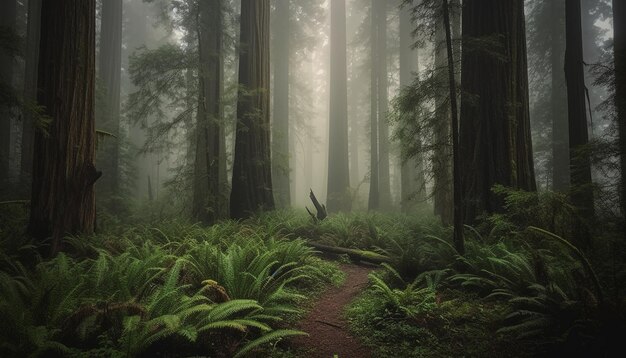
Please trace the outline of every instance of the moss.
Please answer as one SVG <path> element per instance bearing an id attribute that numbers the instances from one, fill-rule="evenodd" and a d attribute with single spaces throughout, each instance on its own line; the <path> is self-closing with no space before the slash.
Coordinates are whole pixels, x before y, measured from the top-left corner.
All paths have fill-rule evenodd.
<path id="1" fill-rule="evenodd" d="M 367 291 L 354 301 L 346 311 L 352 329 L 356 336 L 361 337 L 364 343 L 374 349 L 379 356 L 411 357 L 474 356 L 528 356 L 512 338 L 496 333 L 500 320 L 509 312 L 509 307 L 505 305 L 485 302 L 471 295 L 467 295 L 457 291 L 450 291 L 438 295 L 440 302 L 435 308 L 418 316 L 407 318 L 392 311 L 383 299 L 372 291 Z"/>

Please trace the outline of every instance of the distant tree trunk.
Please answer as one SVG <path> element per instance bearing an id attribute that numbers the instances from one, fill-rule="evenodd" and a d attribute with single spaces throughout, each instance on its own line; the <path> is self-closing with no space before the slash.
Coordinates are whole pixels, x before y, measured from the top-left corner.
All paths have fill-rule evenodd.
<path id="1" fill-rule="evenodd" d="M 453 174 L 454 230 L 453 239 L 455 248 L 459 254 L 463 255 L 465 253 L 464 238 L 464 233 L 461 190 L 460 160 L 459 151 L 458 116 L 456 87 L 454 63 L 454 57 L 450 24 L 450 17 L 448 4 L 448 0 L 443 0 L 443 21 L 445 29 L 448 69 L 451 115 L 452 139 L 453 164 L 452 168 Z"/>
<path id="2" fill-rule="evenodd" d="M 330 79 L 330 93 L 329 146 L 327 204 L 329 212 L 350 211 L 351 207 L 350 192 L 348 146 L 347 90 L 346 29 L 346 13 L 345 0 L 330 0 L 331 27 L 330 46 L 331 50 Z"/>
<path id="3" fill-rule="evenodd" d="M 390 174 L 389 145 L 389 132 L 387 119 L 388 103 L 388 81 L 387 58 L 387 5 L 386 1 L 376 1 L 377 23 L 377 44 L 378 48 L 377 55 L 378 59 L 377 63 L 378 69 L 378 119 L 379 133 L 378 143 L 379 173 L 379 204 L 382 209 L 389 209 L 391 205 Z"/>
<path id="4" fill-rule="evenodd" d="M 102 16 L 99 47 L 98 76 L 103 87 L 103 102 L 97 120 L 99 129 L 109 132 L 119 138 L 120 116 L 120 89 L 121 67 L 122 33 L 123 5 L 122 0 L 108 0 L 102 2 Z M 100 152 L 97 156 L 98 167 L 103 170 L 103 177 L 98 186 L 101 190 L 97 191 L 110 197 L 118 194 L 119 139 L 108 139 L 100 144 L 101 148 Z"/>
<path id="5" fill-rule="evenodd" d="M 437 122 L 435 125 L 435 145 L 433 159 L 434 191 L 433 195 L 434 201 L 434 213 L 439 216 L 444 224 L 449 225 L 453 224 L 453 190 L 451 140 L 451 119 L 450 106 L 446 104 L 449 93 L 441 92 L 435 100 L 437 113 Z M 438 21 L 435 36 L 436 40 L 435 59 L 437 82 L 441 88 L 445 88 L 449 85 L 448 80 L 448 74 L 449 68 L 447 63 L 446 38 L 445 25 L 443 20 Z"/>
<path id="6" fill-rule="evenodd" d="M 370 55 L 371 66 L 370 71 L 371 76 L 370 89 L 370 182 L 368 206 L 368 210 L 375 210 L 379 209 L 379 170 L 378 147 L 378 91 L 377 60 L 378 56 L 377 39 L 377 33 L 376 29 L 377 19 L 376 0 L 372 0 L 370 9 L 371 9 L 370 18 L 371 16 L 370 43 L 371 52 Z"/>
<path id="7" fill-rule="evenodd" d="M 580 0 L 566 0 L 565 6 L 566 28 L 565 74 L 567 86 L 569 132 L 571 192 L 572 203 L 579 211 L 579 216 L 585 220 L 594 217 L 594 204 L 590 157 L 584 147 L 588 144 L 588 130 L 586 112 L 586 104 L 582 37 L 581 14 L 581 7 Z M 579 227 L 574 230 L 578 244 L 589 245 L 589 232 L 585 225 L 579 222 Z"/>
<path id="8" fill-rule="evenodd" d="M 6 185 L 10 176 L 11 136 L 12 107 L 7 103 L 0 103 L 0 185 Z M 0 31 L 7 33 L 14 33 L 16 29 L 17 5 L 15 0 L 4 0 L 0 8 Z M 12 90 L 13 86 L 13 66 L 14 60 L 13 56 L 5 53 L 3 48 L 0 52 L 0 85 L 2 89 Z"/>
<path id="9" fill-rule="evenodd" d="M 274 52 L 273 56 L 274 72 L 274 104 L 272 131 L 272 170 L 275 200 L 278 207 L 290 207 L 290 179 L 289 154 L 290 150 L 289 131 L 289 74 L 290 68 L 289 64 L 290 50 L 289 41 L 290 37 L 290 0 L 277 0 L 275 13 L 274 38 Z"/>
<path id="10" fill-rule="evenodd" d="M 551 93 L 550 106 L 552 121 L 552 152 L 553 156 L 552 161 L 553 178 L 552 189 L 555 191 L 563 192 L 568 190 L 570 181 L 569 175 L 569 145 L 567 115 L 567 102 L 564 89 L 565 81 L 563 67 L 563 56 L 564 24 L 563 22 L 564 6 L 564 1 L 550 1 L 550 11 L 552 20 L 550 38 L 551 36 Z"/>
<path id="11" fill-rule="evenodd" d="M 196 148 L 193 208 L 193 216 L 206 224 L 213 224 L 221 215 L 223 208 L 221 197 L 220 164 L 222 146 L 221 139 L 221 123 L 222 58 L 222 6 L 221 1 L 201 1 L 199 5 L 198 25 L 199 59 L 199 90 L 196 132 Z"/>
<path id="12" fill-rule="evenodd" d="M 237 124 L 230 205 L 231 217 L 237 219 L 247 218 L 259 210 L 274 210 L 274 202 L 272 189 L 270 145 L 269 94 L 269 25 L 270 5 L 269 0 L 241 0 L 241 23 L 240 42 L 241 50 L 239 62 L 239 81 L 240 89 L 238 94 L 237 115 L 238 119 Z"/>
<path id="13" fill-rule="evenodd" d="M 425 199 L 424 186 L 425 188 L 422 154 L 418 154 L 405 160 L 402 164 L 401 169 L 401 210 L 406 213 L 415 207 L 415 203 Z M 419 63 L 417 50 L 413 50 L 411 15 L 407 8 L 399 8 L 400 56 L 399 61 L 400 69 L 399 80 L 401 89 L 409 85 L 412 81 L 413 73 L 419 71 Z M 416 137 L 417 146 L 421 148 L 421 138 Z M 418 120 L 418 118 L 413 118 L 413 120 Z"/>
<path id="14" fill-rule="evenodd" d="M 623 1 L 613 0 L 614 51 L 615 81 L 615 96 L 619 136 L 620 163 L 621 165 L 621 186 L 620 190 L 622 211 L 622 215 L 626 218 L 626 5 Z"/>
<path id="15" fill-rule="evenodd" d="M 52 118 L 47 135 L 41 131 L 36 131 L 33 161 L 33 177 L 30 224 L 30 232 L 37 239 L 52 237 L 52 254 L 60 250 L 60 239 L 66 234 L 93 233 L 95 222 L 95 199 L 93 187 L 101 173 L 96 171 L 94 163 L 95 157 L 94 97 L 95 85 L 95 0 L 47 0 L 42 2 L 40 57 L 38 79 L 38 103 L 45 107 L 45 113 Z"/>
<path id="16" fill-rule="evenodd" d="M 26 40 L 25 61 L 24 92 L 24 101 L 30 103 L 36 103 L 37 97 L 37 78 L 39 55 L 41 4 L 42 0 L 29 0 L 28 5 L 27 36 Z M 34 118 L 29 111 L 24 111 L 23 118 L 22 140 L 20 174 L 21 182 L 26 185 L 31 182 L 31 174 L 33 165 L 32 161 L 33 157 Z"/>
<path id="17" fill-rule="evenodd" d="M 495 184 L 526 190 L 536 190 L 530 132 L 524 8 L 524 0 L 505 1 L 497 0 L 464 0 L 463 5 L 463 34 L 464 46 L 462 60 L 462 96 L 460 127 L 460 141 L 462 192 L 465 222 L 471 223 L 484 212 L 497 212 L 503 209 L 503 200 L 491 191 Z M 489 51 L 484 48 L 472 48 L 476 39 L 490 42 Z"/>

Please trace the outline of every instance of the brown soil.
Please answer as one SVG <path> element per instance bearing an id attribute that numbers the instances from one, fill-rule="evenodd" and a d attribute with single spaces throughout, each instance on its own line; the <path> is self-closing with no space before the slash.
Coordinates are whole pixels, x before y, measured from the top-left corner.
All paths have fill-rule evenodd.
<path id="1" fill-rule="evenodd" d="M 332 358 L 336 355 L 340 358 L 368 358 L 372 356 L 369 350 L 364 347 L 357 339 L 350 334 L 348 321 L 343 316 L 343 310 L 366 285 L 368 280 L 368 274 L 372 269 L 354 265 L 340 265 L 340 269 L 346 273 L 346 279 L 340 287 L 333 287 L 324 292 L 303 320 L 298 324 L 298 329 L 307 332 L 309 336 L 296 337 L 293 342 L 294 346 L 307 351 L 306 357 Z"/>

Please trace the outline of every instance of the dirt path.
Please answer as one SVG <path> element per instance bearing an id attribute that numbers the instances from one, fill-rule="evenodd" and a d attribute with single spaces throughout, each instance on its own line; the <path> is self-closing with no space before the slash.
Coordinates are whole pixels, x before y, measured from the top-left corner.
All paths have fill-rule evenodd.
<path id="1" fill-rule="evenodd" d="M 372 270 L 366 267 L 342 264 L 339 268 L 346 273 L 346 279 L 340 287 L 334 287 L 324 292 L 304 319 L 299 323 L 298 328 L 308 333 L 309 337 L 299 337 L 293 340 L 294 345 L 307 351 L 307 357 L 333 358 L 336 354 L 339 358 L 367 358 L 371 357 L 370 351 L 360 344 L 357 339 L 350 334 L 347 320 L 343 318 L 342 312 L 346 305 L 350 303 L 358 293 L 364 289 L 368 280 L 367 274 Z"/>

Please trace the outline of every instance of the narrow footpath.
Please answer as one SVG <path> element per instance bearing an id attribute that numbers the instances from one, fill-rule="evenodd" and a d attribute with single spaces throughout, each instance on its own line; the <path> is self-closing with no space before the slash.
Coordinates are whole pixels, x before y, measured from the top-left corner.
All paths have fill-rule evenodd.
<path id="1" fill-rule="evenodd" d="M 332 358 L 336 356 L 340 358 L 367 358 L 372 357 L 371 352 L 360 343 L 349 331 L 349 323 L 343 316 L 343 310 L 367 285 L 370 268 L 355 265 L 341 264 L 340 269 L 347 274 L 344 283 L 338 287 L 333 287 L 324 292 L 314 305 L 311 310 L 299 324 L 298 329 L 307 332 L 309 336 L 296 337 L 293 341 L 294 346 L 307 352 L 307 357 L 316 358 Z"/>

